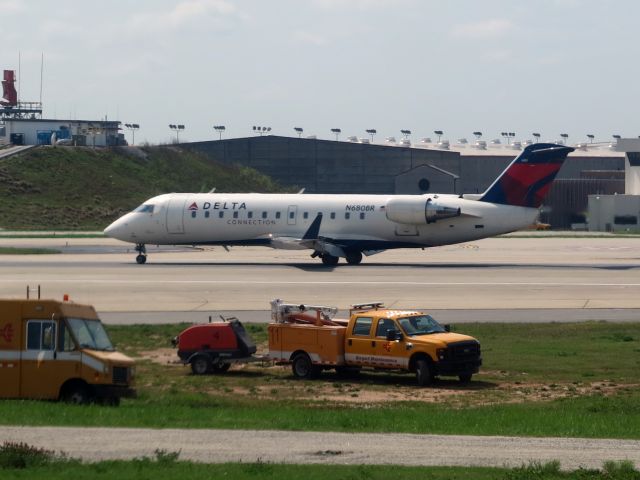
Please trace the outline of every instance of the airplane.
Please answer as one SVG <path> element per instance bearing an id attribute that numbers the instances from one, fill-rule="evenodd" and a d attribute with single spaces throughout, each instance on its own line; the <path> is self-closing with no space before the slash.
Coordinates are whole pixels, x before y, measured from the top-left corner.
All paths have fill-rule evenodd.
<path id="1" fill-rule="evenodd" d="M 465 242 L 512 232 L 529 226 L 536 221 L 543 200 L 567 156 L 574 148 L 558 144 L 538 143 L 526 147 L 483 194 L 432 194 L 410 195 L 325 194 L 191 193 L 173 193 L 156 196 L 116 220 L 104 230 L 106 236 L 135 244 L 137 264 L 143 264 L 147 261 L 146 244 L 169 245 L 202 245 L 243 246 L 260 245 L 278 249 L 311 250 L 311 256 L 320 258 L 324 265 L 335 266 L 342 257 L 351 265 L 362 263 L 363 256 L 398 248 L 424 248 Z"/>

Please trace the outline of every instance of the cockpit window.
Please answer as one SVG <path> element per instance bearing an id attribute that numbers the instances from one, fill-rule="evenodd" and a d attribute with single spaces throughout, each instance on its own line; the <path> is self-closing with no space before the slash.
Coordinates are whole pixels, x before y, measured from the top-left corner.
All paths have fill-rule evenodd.
<path id="1" fill-rule="evenodd" d="M 144 204 L 135 209 L 135 212 L 142 213 L 153 213 L 154 209 L 154 205 L 150 204 Z"/>

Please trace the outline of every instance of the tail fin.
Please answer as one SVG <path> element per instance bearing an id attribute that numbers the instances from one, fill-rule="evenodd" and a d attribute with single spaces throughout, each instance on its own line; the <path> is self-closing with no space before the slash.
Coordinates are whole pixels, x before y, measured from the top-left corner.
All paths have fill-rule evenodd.
<path id="1" fill-rule="evenodd" d="M 538 143 L 526 147 L 523 151 L 494 182 L 481 197 L 480 201 L 525 207 L 538 208 L 547 194 L 554 179 L 567 156 L 574 148 L 556 144 Z"/>

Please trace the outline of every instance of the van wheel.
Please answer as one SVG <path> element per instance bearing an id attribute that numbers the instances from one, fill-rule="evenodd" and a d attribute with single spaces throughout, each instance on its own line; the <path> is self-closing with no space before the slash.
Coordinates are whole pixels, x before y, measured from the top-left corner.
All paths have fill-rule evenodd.
<path id="1" fill-rule="evenodd" d="M 420 359 L 416 361 L 416 376 L 417 382 L 419 386 L 426 386 L 430 384 L 433 380 L 433 376 L 431 371 L 429 365 L 428 361 L 424 359 Z"/>
<path id="2" fill-rule="evenodd" d="M 193 374 L 198 375 L 203 375 L 207 373 L 211 370 L 211 363 L 209 358 L 203 355 L 199 355 L 190 361 L 191 367 Z"/>
<path id="3" fill-rule="evenodd" d="M 470 382 L 472 378 L 472 374 L 470 373 L 466 373 L 464 374 L 460 374 L 458 377 L 460 382 L 463 383 L 468 383 Z"/>
<path id="4" fill-rule="evenodd" d="M 83 384 L 79 383 L 77 384 L 68 386 L 62 396 L 62 398 L 65 402 L 78 405 L 83 405 L 88 403 L 91 399 L 90 392 L 87 386 Z"/>
<path id="5" fill-rule="evenodd" d="M 309 356 L 305 353 L 300 353 L 293 358 L 292 365 L 292 369 L 294 376 L 300 378 L 309 379 L 317 377 L 320 373 L 320 368 L 314 365 L 313 364 Z"/>
<path id="6" fill-rule="evenodd" d="M 229 369 L 231 365 L 230 363 L 223 363 L 221 364 L 214 364 L 212 368 L 214 373 L 223 373 L 229 370 Z"/>

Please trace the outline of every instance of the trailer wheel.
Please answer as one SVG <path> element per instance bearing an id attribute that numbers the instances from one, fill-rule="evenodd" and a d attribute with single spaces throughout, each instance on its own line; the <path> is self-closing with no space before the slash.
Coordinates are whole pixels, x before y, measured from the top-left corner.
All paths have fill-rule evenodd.
<path id="1" fill-rule="evenodd" d="M 223 363 L 221 364 L 214 364 L 212 368 L 214 373 L 223 373 L 229 370 L 229 369 L 231 365 L 230 363 Z"/>
<path id="2" fill-rule="evenodd" d="M 190 360 L 191 367 L 193 374 L 198 375 L 203 375 L 207 373 L 211 370 L 211 362 L 209 358 L 203 355 L 199 355 Z"/>
<path id="3" fill-rule="evenodd" d="M 320 371 L 319 367 L 315 366 L 312 362 L 309 356 L 305 353 L 299 353 L 293 358 L 292 363 L 292 369 L 294 376 L 305 379 L 309 379 L 317 377 L 319 375 Z"/>
<path id="4" fill-rule="evenodd" d="M 416 379 L 419 386 L 426 386 L 430 384 L 433 380 L 433 376 L 427 360 L 423 359 L 418 359 L 415 364 L 416 368 Z"/>

